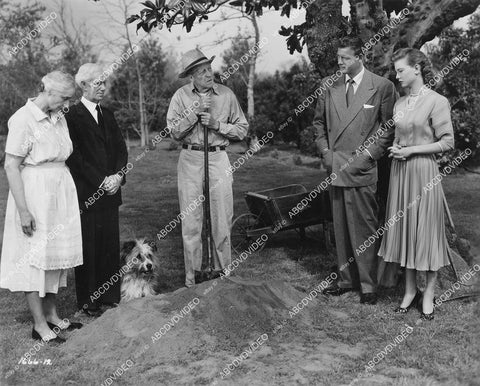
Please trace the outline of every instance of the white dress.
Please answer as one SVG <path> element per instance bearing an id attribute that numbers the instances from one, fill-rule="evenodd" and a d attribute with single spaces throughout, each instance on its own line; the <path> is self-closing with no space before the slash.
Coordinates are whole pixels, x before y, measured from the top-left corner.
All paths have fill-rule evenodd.
<path id="1" fill-rule="evenodd" d="M 13 291 L 38 292 L 42 298 L 47 293 L 57 293 L 59 287 L 66 287 L 67 269 L 83 264 L 80 215 L 76 190 L 73 179 L 65 162 L 73 150 L 65 118 L 58 113 L 50 119 L 32 100 L 28 100 L 25 106 L 19 109 L 8 121 L 8 134 L 5 152 L 12 155 L 24 157 L 21 175 L 23 182 L 27 207 L 36 222 L 36 230 L 30 238 L 22 232 L 19 214 L 11 190 L 8 196 L 0 264 L 0 287 Z"/>

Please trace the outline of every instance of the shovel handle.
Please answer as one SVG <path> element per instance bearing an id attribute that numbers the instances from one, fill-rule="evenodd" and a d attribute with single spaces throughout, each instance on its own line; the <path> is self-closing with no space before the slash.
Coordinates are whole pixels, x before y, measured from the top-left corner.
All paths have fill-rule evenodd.
<path id="1" fill-rule="evenodd" d="M 451 213 L 449 209 L 448 204 L 446 200 L 445 194 L 443 194 L 444 209 L 447 216 L 447 218 L 449 225 L 452 229 L 453 232 L 456 236 L 456 232 Z"/>
<path id="2" fill-rule="evenodd" d="M 204 180 L 205 202 L 206 229 L 207 247 L 207 252 L 208 262 L 207 267 L 208 271 L 213 271 L 212 262 L 213 262 L 212 257 L 213 248 L 212 245 L 213 241 L 212 236 L 211 215 L 210 206 L 210 198 L 209 175 L 209 170 L 208 131 L 208 127 L 205 125 L 201 125 L 203 126 L 204 136 Z"/>

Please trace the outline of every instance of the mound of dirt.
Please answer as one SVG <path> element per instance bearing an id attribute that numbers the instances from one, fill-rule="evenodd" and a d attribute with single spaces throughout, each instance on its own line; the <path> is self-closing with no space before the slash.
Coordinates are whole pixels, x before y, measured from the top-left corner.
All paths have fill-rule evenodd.
<path id="1" fill-rule="evenodd" d="M 267 282 L 247 281 L 233 277 L 203 283 L 194 287 L 180 289 L 172 293 L 134 300 L 107 311 L 103 315 L 72 335 L 62 347 L 66 361 L 84 358 L 97 368 L 91 370 L 115 379 L 115 374 L 124 373 L 123 380 L 134 375 L 144 382 L 161 379 L 165 382 L 177 379 L 176 375 L 185 374 L 185 365 L 194 370 L 195 380 L 204 379 L 207 384 L 218 377 L 224 367 L 248 348 L 262 348 L 254 341 L 260 342 L 287 323 L 299 325 L 311 324 L 311 315 L 307 309 L 292 320 L 289 315 L 289 310 L 302 300 L 306 294 L 296 290 L 288 284 L 280 281 Z"/>

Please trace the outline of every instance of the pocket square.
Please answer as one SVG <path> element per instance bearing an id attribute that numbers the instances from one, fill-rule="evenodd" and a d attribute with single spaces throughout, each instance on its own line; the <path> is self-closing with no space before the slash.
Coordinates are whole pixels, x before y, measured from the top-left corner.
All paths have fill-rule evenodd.
<path id="1" fill-rule="evenodd" d="M 362 106 L 366 109 L 370 109 L 375 107 L 375 106 L 367 104 L 365 104 Z"/>

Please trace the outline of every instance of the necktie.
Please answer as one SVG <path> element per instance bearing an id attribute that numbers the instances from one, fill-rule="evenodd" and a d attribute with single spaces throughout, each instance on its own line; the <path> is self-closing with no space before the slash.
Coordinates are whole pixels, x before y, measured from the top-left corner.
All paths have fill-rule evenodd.
<path id="1" fill-rule="evenodd" d="M 352 104 L 354 96 L 354 86 L 353 88 L 354 83 L 355 83 L 353 79 L 350 78 L 347 82 L 346 102 L 348 108 L 351 104 Z"/>
<path id="2" fill-rule="evenodd" d="M 104 123 L 103 114 L 102 114 L 100 106 L 97 103 L 96 107 L 98 123 L 98 125 L 103 135 L 105 136 L 105 127 Z"/>

